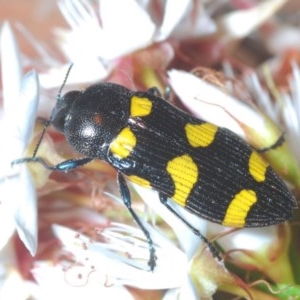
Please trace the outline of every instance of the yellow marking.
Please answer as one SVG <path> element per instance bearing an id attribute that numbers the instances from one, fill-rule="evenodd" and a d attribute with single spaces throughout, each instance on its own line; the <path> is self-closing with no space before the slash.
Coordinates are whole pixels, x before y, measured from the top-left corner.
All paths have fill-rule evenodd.
<path id="1" fill-rule="evenodd" d="M 186 155 L 184 155 L 175 158 L 168 162 L 167 167 L 167 171 L 171 176 L 175 186 L 175 190 L 173 195 L 171 198 L 176 202 L 182 206 L 185 206 L 186 201 L 191 191 L 198 179 L 198 167 L 190 156 Z"/>
<path id="2" fill-rule="evenodd" d="M 257 199 L 256 194 L 253 190 L 249 190 L 243 189 L 245 190 L 241 190 L 238 194 L 237 193 L 230 203 L 227 209 L 226 214 L 222 223 L 222 224 L 226 226 L 237 227 L 243 227 L 245 226 L 246 218 L 253 204 L 257 202 Z"/>
<path id="3" fill-rule="evenodd" d="M 127 128 L 122 129 L 120 133 L 118 135 L 112 142 L 110 146 L 110 150 L 114 156 L 120 159 L 126 158 L 132 151 L 136 144 L 136 138 L 134 134 L 129 127 L 125 127 Z"/>
<path id="4" fill-rule="evenodd" d="M 127 177 L 129 178 L 128 179 L 133 182 L 139 185 L 147 188 L 151 188 L 151 184 L 150 181 L 149 181 L 138 176 L 132 175 Z"/>
<path id="5" fill-rule="evenodd" d="M 261 182 L 265 180 L 268 163 L 256 152 L 252 152 L 249 159 L 249 171 L 251 175 L 257 182 Z"/>
<path id="6" fill-rule="evenodd" d="M 131 99 L 131 104 L 130 113 L 131 117 L 140 117 L 145 116 L 150 114 L 152 109 L 152 102 L 147 98 L 141 98 L 137 96 L 133 96 Z"/>
<path id="7" fill-rule="evenodd" d="M 187 123 L 185 127 L 185 130 L 188 141 L 192 147 L 207 147 L 212 143 L 215 138 L 216 132 L 218 131 L 218 127 L 214 125 L 209 123 L 197 124 L 193 124 Z"/>

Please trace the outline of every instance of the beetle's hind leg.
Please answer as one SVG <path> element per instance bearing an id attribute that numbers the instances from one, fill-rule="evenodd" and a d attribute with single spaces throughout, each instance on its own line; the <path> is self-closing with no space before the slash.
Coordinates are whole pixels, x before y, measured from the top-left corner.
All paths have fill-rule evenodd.
<path id="1" fill-rule="evenodd" d="M 273 150 L 277 148 L 278 147 L 279 147 L 285 142 L 284 133 L 282 133 L 279 137 L 275 142 L 275 143 L 267 147 L 261 149 L 257 149 L 255 150 L 259 153 L 264 153 L 270 150 Z"/>
<path id="2" fill-rule="evenodd" d="M 222 259 L 222 258 L 219 251 L 206 237 L 202 235 L 200 231 L 193 226 L 175 210 L 169 205 L 167 197 L 161 194 L 159 194 L 159 196 L 161 203 L 165 206 L 177 217 L 189 228 L 190 228 L 193 233 L 197 236 L 206 244 L 213 256 L 217 258 L 220 262 Z"/>
<path id="3" fill-rule="evenodd" d="M 170 100 L 171 96 L 171 90 L 170 86 L 166 86 L 165 89 L 164 93 L 163 95 L 157 87 L 155 87 L 149 88 L 147 92 L 153 95 L 164 99 L 168 101 Z"/>

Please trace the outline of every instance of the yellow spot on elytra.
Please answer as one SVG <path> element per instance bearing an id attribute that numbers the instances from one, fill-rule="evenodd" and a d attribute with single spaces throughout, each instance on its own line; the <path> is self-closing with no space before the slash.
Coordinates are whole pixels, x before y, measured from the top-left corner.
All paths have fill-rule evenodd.
<path id="1" fill-rule="evenodd" d="M 251 175 L 257 182 L 261 182 L 265 180 L 267 168 L 269 166 L 267 162 L 256 152 L 252 152 L 249 159 L 249 171 Z"/>
<path id="2" fill-rule="evenodd" d="M 215 135 L 218 130 L 218 127 L 214 125 L 209 123 L 197 124 L 193 124 L 187 123 L 185 127 L 186 136 L 191 146 L 196 147 L 206 147 L 210 145 L 213 141 L 215 139 Z"/>
<path id="3" fill-rule="evenodd" d="M 150 181 L 149 181 L 138 176 L 132 175 L 127 177 L 129 178 L 128 179 L 133 182 L 139 185 L 147 188 L 151 188 L 151 184 Z"/>
<path id="4" fill-rule="evenodd" d="M 198 168 L 196 164 L 193 160 L 189 155 L 183 155 L 173 159 L 168 162 L 167 167 L 167 171 L 170 175 L 174 183 L 175 189 L 173 196 L 171 198 L 176 202 L 182 206 L 185 206 L 186 201 L 191 191 L 198 179 Z"/>
<path id="5" fill-rule="evenodd" d="M 245 225 L 247 215 L 253 204 L 255 204 L 257 200 L 256 194 L 253 190 L 249 190 L 243 189 L 245 190 L 242 190 L 237 194 L 235 196 L 231 201 L 228 207 L 223 221 L 222 224 L 226 226 L 237 227 L 244 227 Z"/>
<path id="6" fill-rule="evenodd" d="M 130 112 L 131 117 L 140 117 L 145 116 L 150 114 L 152 109 L 152 102 L 147 98 L 142 98 L 137 96 L 133 96 L 131 99 L 131 103 Z"/>
<path id="7" fill-rule="evenodd" d="M 118 135 L 112 142 L 110 146 L 110 150 L 114 156 L 120 159 L 126 158 L 132 151 L 136 144 L 136 138 L 134 134 L 129 127 L 125 127 L 127 128 L 122 129 L 120 133 Z"/>

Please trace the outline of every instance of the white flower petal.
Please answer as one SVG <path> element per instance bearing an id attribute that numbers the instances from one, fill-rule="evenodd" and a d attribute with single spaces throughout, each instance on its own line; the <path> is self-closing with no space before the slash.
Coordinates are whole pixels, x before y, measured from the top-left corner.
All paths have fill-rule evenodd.
<path id="1" fill-rule="evenodd" d="M 174 300 L 172 299 L 184 300 L 188 299 L 191 300 L 195 300 L 199 299 L 199 297 L 196 292 L 194 288 L 193 284 L 188 276 L 187 276 L 183 279 L 181 287 L 176 289 L 170 289 L 167 291 L 166 292 L 163 297 L 163 300 Z"/>
<path id="2" fill-rule="evenodd" d="M 182 39 L 193 38 L 206 35 L 212 34 L 216 32 L 217 27 L 214 21 L 208 14 L 206 10 L 205 10 L 201 1 L 193 1 L 193 5 L 191 5 L 180 22 L 175 28 L 171 35 L 176 38 Z M 172 1 L 172 7 L 170 7 L 170 13 L 172 13 L 174 2 Z"/>
<path id="3" fill-rule="evenodd" d="M 282 94 L 282 100 L 283 102 L 281 115 L 285 130 L 287 133 L 285 137 L 295 156 L 298 161 L 300 162 L 299 144 L 300 134 L 300 120 L 297 115 L 297 113 L 294 106 L 295 102 L 293 97 L 293 99 L 287 94 Z"/>
<path id="4" fill-rule="evenodd" d="M 90 56 L 86 57 L 81 54 L 77 55 L 76 50 L 71 49 L 69 53 L 71 58 L 70 59 L 74 64 L 72 70 L 69 75 L 66 84 L 68 85 L 85 84 L 93 82 L 98 81 L 105 78 L 109 73 L 110 69 L 105 66 L 102 61 L 98 58 L 94 56 Z M 54 88 L 58 88 L 62 85 L 64 78 L 64 74 L 66 74 L 70 64 L 66 64 L 57 68 L 53 68 L 49 69 L 47 73 L 39 74 L 40 83 L 43 88 L 47 89 Z M 67 42 L 68 47 L 72 48 L 73 44 Z M 76 44 L 74 45 L 75 49 L 78 49 Z"/>
<path id="5" fill-rule="evenodd" d="M 222 34 L 223 38 L 225 34 L 231 38 L 242 38 L 246 36 L 263 23 L 265 22 L 281 8 L 288 0 L 266 0 L 254 7 L 249 9 L 235 12 L 227 14 L 218 21 L 219 29 Z"/>
<path id="6" fill-rule="evenodd" d="M 60 30 L 55 31 L 58 37 L 58 42 L 66 57 L 72 62 L 98 58 L 100 55 L 102 44 L 101 40 L 103 36 L 103 31 L 99 24 L 98 18 L 97 18 L 91 5 L 86 1 L 76 1 L 64 0 L 59 3 L 60 10 L 71 27 L 72 31 Z"/>
<path id="7" fill-rule="evenodd" d="M 157 42 L 165 39 L 168 38 L 176 26 L 180 23 L 181 23 L 182 19 L 187 13 L 191 8 L 192 4 L 192 0 L 184 0 L 178 1 L 175 6 L 173 0 L 167 0 L 166 2 L 165 0 L 164 16 L 163 21 L 159 29 L 159 34 L 156 38 Z"/>
<path id="8" fill-rule="evenodd" d="M 283 121 L 285 130 L 287 133 L 286 138 L 294 154 L 298 161 L 300 161 L 299 145 L 300 135 L 300 73 L 299 68 L 296 63 L 292 62 L 293 73 L 293 77 L 289 80 L 289 84 L 291 91 L 290 95 L 282 92 L 282 99 L 283 103 L 279 103 L 280 107 L 280 114 L 279 118 Z"/>
<path id="9" fill-rule="evenodd" d="M 229 234 L 224 235 L 218 239 L 218 242 L 225 251 L 237 249 L 241 249 L 253 251 L 257 251 L 258 249 L 262 249 L 266 246 L 272 244 L 277 237 L 277 226 L 268 226 L 270 227 L 256 228 L 245 228 L 241 229 Z M 224 228 L 224 233 L 226 230 Z M 236 254 L 239 255 L 239 253 Z"/>
<path id="10" fill-rule="evenodd" d="M 244 136 L 244 133 L 238 123 L 238 121 L 251 128 L 255 128 L 260 131 L 264 126 L 264 120 L 252 109 L 241 101 L 238 101 L 229 95 L 224 93 L 216 87 L 197 77 L 190 73 L 176 70 L 172 70 L 168 72 L 170 83 L 175 92 L 181 99 L 185 106 L 197 116 L 203 118 L 207 121 L 215 124 L 221 127 L 226 127 L 240 136 Z"/>
<path id="11" fill-rule="evenodd" d="M 28 142 L 35 120 L 38 98 L 38 87 L 36 74 L 32 73 L 23 79 L 21 89 L 21 70 L 18 51 L 13 35 L 7 23 L 5 23 L 1 33 L 1 63 L 3 79 L 4 109 L 4 114 L 1 121 L 0 128 L 1 138 L 6 142 L 1 144 L 0 149 L 0 163 L 1 167 L 0 176 L 0 193 L 1 205 L 0 209 L 1 219 L 1 234 L 0 249 L 5 245 L 15 230 L 17 220 L 19 235 L 32 254 L 36 252 L 36 232 L 37 228 L 35 199 L 34 188 L 27 169 L 25 165 L 18 166 L 17 168 L 11 168 L 11 162 L 21 156 Z M 31 227 L 27 225 L 30 223 Z"/>
<path id="12" fill-rule="evenodd" d="M 101 40 L 101 56 L 107 60 L 115 58 L 130 52 L 147 46 L 152 42 L 156 28 L 150 17 L 144 9 L 134 0 L 121 1 L 117 0 L 102 0 L 100 3 L 100 15 L 102 23 L 103 33 L 104 33 L 102 42 Z"/>
<path id="13" fill-rule="evenodd" d="M 99 24 L 97 18 L 97 17 L 91 4 L 87 1 L 83 1 L 77 0 L 73 1 L 69 0 L 64 0 L 59 2 L 58 3 L 59 7 L 63 15 L 73 30 L 78 29 L 85 24 L 90 24 L 91 27 L 97 27 Z"/>
<path id="14" fill-rule="evenodd" d="M 5 178 L 0 181 L 0 251 L 6 245 L 11 237 L 15 231 L 15 223 L 14 219 L 15 203 L 10 191 L 16 191 L 17 189 L 16 187 L 21 183 L 18 177 L 14 177 L 10 178 Z"/>
<path id="15" fill-rule="evenodd" d="M 31 255 L 35 255 L 37 248 L 37 230 L 38 226 L 37 219 L 37 210 L 36 195 L 35 188 L 32 182 L 30 173 L 25 164 L 21 167 L 23 169 L 20 174 L 20 183 L 17 190 L 12 191 L 14 198 L 11 200 L 16 202 L 17 206 L 14 215 L 15 216 L 16 228 L 20 238 L 28 250 L 30 251 Z"/>
<path id="16" fill-rule="evenodd" d="M 194 286 L 190 278 L 189 277 L 185 277 L 184 282 L 183 280 L 182 286 L 180 290 L 179 298 L 177 299 L 181 300 L 190 299 L 188 300 L 198 299 L 200 299 L 199 298 L 194 288 Z"/>
<path id="17" fill-rule="evenodd" d="M 32 131 L 35 119 L 38 101 L 38 88 L 37 75 L 33 72 L 27 75 L 23 80 L 22 90 L 17 90 L 20 94 L 17 99 L 5 98 L 6 104 L 10 101 L 15 104 L 12 108 L 10 103 L 7 107 L 9 108 L 1 122 L 1 136 L 6 142 L 1 145 L 0 150 L 1 175 L 0 190 L 0 198 L 2 202 L 1 209 L 1 214 L 5 215 L 2 219 L 1 227 L 3 227 L 1 234 L 2 239 L 0 247 L 4 245 L 15 230 L 16 226 L 20 237 L 32 255 L 35 253 L 37 245 L 37 222 L 35 196 L 35 190 L 28 171 L 26 165 L 21 165 L 10 167 L 13 160 L 21 157 L 26 146 L 29 141 L 29 137 Z"/>
<path id="18" fill-rule="evenodd" d="M 290 85 L 292 93 L 294 106 L 297 117 L 300 123 L 300 72 L 299 67 L 296 62 L 292 62 L 293 75 L 293 79 L 291 80 Z"/>
<path id="19" fill-rule="evenodd" d="M 24 151 L 30 141 L 30 138 L 32 134 L 35 121 L 37 113 L 38 102 L 39 96 L 39 86 L 37 73 L 35 71 L 31 71 L 24 76 L 22 80 L 21 85 L 20 93 L 18 101 L 18 105 L 15 109 L 15 113 L 14 114 L 15 118 L 14 122 L 15 122 L 17 126 L 17 130 L 19 134 L 20 140 L 24 142 L 24 149 L 21 150 Z"/>
<path id="20" fill-rule="evenodd" d="M 35 299 L 49 300 L 56 299 L 87 299 L 91 300 L 95 299 L 116 299 L 133 300 L 134 298 L 125 287 L 118 285 L 110 285 L 109 280 L 107 283 L 107 278 L 101 274 L 90 269 L 78 266 L 74 266 L 68 270 L 64 270 L 61 266 L 50 266 L 41 264 L 32 270 L 32 273 L 40 288 L 36 290 Z"/>
<path id="21" fill-rule="evenodd" d="M 21 71 L 20 57 L 18 47 L 13 34 L 9 25 L 6 21 L 2 27 L 0 43 L 1 66 L 2 76 L 2 83 L 3 91 L 4 107 L 5 113 L 10 115 L 18 106 L 17 102 L 18 100 L 20 88 L 22 72 Z"/>
<path id="22" fill-rule="evenodd" d="M 300 121 L 297 116 L 297 113 L 294 106 L 294 102 L 292 98 L 288 95 L 287 94 L 283 94 L 283 99 L 282 97 L 283 103 L 284 101 L 282 115 L 285 127 L 291 136 L 292 140 L 293 139 L 297 146 L 299 146 L 300 126 L 299 121 Z"/>
<path id="23" fill-rule="evenodd" d="M 17 165 L 11 166 L 12 161 L 19 158 L 24 154 L 23 152 L 25 147 L 23 141 L 20 140 L 20 137 L 13 136 L 14 129 L 12 124 L 5 117 L 5 121 L 0 122 L 0 137 L 7 142 L 0 144 L 0 166 L 1 164 L 0 173 L 0 180 L 10 180 L 10 179 L 14 180 L 13 176 L 19 173 L 20 167 Z M 16 182 L 16 187 L 12 189 L 15 189 L 19 185 Z M 16 125 L 18 124 L 13 124 Z"/>
<path id="24" fill-rule="evenodd" d="M 256 73 L 250 73 L 245 79 L 245 81 L 251 91 L 252 92 L 257 104 L 261 109 L 264 112 L 275 122 L 277 121 L 277 114 L 275 109 L 274 111 L 274 103 L 266 90 L 262 87 L 258 77 Z"/>

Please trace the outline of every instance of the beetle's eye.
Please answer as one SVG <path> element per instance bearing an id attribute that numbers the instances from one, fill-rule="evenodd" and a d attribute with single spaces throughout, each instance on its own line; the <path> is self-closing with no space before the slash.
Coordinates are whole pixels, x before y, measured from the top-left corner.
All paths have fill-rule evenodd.
<path id="1" fill-rule="evenodd" d="M 76 100 L 83 94 L 79 91 L 71 91 L 67 93 L 60 99 L 59 99 L 54 108 L 52 114 L 52 119 L 51 121 L 55 128 L 61 132 L 64 132 L 64 127 L 66 119 L 68 115 L 75 100 Z"/>

